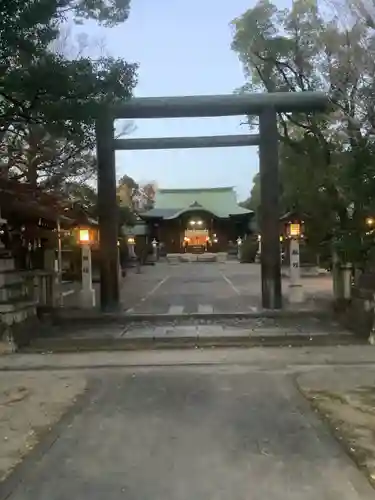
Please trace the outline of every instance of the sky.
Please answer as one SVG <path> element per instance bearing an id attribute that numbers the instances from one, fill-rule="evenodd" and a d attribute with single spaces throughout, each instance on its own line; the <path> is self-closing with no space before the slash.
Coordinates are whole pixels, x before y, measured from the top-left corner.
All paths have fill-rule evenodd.
<path id="1" fill-rule="evenodd" d="M 105 50 L 110 54 L 139 64 L 139 82 L 135 90 L 135 96 L 140 97 L 222 94 L 229 94 L 245 83 L 242 67 L 237 56 L 230 48 L 232 38 L 230 22 L 255 4 L 255 0 L 233 0 L 229 1 L 207 0 L 132 0 L 130 17 L 124 24 L 110 29 L 98 28 L 90 23 L 83 27 L 90 37 L 104 39 Z M 248 196 L 252 185 L 252 178 L 258 170 L 258 147 L 135 151 L 119 151 L 116 155 L 117 178 L 127 174 L 138 182 L 155 180 L 159 188 L 182 188 L 234 186 L 240 202 Z M 132 137 L 193 136 L 249 133 L 248 127 L 240 124 L 244 117 L 224 117 L 216 118 L 138 120 L 134 122 L 135 128 Z M 285 6 L 285 1 L 274 2 L 279 6 Z"/>

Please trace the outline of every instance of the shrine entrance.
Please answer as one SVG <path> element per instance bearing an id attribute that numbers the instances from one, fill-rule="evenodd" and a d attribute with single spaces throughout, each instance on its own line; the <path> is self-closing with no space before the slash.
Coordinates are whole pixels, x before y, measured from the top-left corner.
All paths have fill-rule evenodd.
<path id="1" fill-rule="evenodd" d="M 197 96 L 142 98 L 134 98 L 113 108 L 108 108 L 96 121 L 97 158 L 98 170 L 98 204 L 100 239 L 100 302 L 103 311 L 115 311 L 120 309 L 120 296 L 118 262 L 118 213 L 116 195 L 116 183 L 115 150 L 171 149 L 194 148 L 231 147 L 259 145 L 261 206 L 259 219 L 262 245 L 261 268 L 262 308 L 279 310 L 282 306 L 280 249 L 279 234 L 279 174 L 278 145 L 279 135 L 277 123 L 278 114 L 308 111 L 323 111 L 328 107 L 329 99 L 323 92 L 305 92 L 287 92 L 219 95 L 215 96 Z M 255 115 L 259 117 L 259 134 L 225 135 L 221 136 L 114 139 L 114 119 L 183 118 L 233 116 L 237 115 Z"/>
<path id="2" fill-rule="evenodd" d="M 209 251 L 211 244 L 211 240 L 210 235 L 208 229 L 195 228 L 193 229 L 189 228 L 184 231 L 183 246 L 185 252 L 197 253 L 201 253 Z"/>

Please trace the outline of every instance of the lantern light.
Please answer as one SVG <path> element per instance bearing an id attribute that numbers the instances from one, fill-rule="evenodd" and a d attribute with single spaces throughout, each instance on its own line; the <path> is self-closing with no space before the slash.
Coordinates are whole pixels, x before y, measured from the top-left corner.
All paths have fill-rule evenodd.
<path id="1" fill-rule="evenodd" d="M 86 244 L 90 243 L 90 233 L 89 229 L 80 228 L 79 231 L 79 242 L 82 244 Z"/>
<path id="2" fill-rule="evenodd" d="M 299 237 L 301 234 L 301 227 L 300 223 L 290 223 L 289 226 L 289 233 L 290 237 Z"/>
<path id="3" fill-rule="evenodd" d="M 131 245 L 135 244 L 135 238 L 133 237 L 129 237 L 127 240 L 128 244 L 132 244 Z"/>

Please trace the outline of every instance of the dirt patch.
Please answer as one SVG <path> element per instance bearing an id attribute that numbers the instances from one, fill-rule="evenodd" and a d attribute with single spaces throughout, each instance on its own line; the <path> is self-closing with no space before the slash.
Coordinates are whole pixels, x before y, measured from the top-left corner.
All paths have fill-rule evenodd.
<path id="1" fill-rule="evenodd" d="M 356 463 L 367 475 L 371 484 L 375 487 L 375 386 L 361 386 L 354 389 L 338 391 L 309 389 L 304 388 L 300 386 L 301 391 L 311 403 L 313 407 L 331 427 L 335 435 L 343 444 Z"/>
<path id="2" fill-rule="evenodd" d="M 75 401 L 78 395 L 86 389 L 86 379 L 81 375 L 63 373 L 43 372 L 26 372 L 24 373 L 0 373 L 0 481 L 4 480 L 14 468 L 37 443 L 42 435 L 52 427 Z"/>

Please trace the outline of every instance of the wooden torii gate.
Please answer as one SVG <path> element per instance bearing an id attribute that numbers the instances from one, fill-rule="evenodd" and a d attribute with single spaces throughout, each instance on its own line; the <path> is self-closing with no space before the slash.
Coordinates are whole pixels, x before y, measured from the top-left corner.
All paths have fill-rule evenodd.
<path id="1" fill-rule="evenodd" d="M 245 146 L 259 145 L 261 202 L 260 217 L 260 226 L 262 242 L 261 268 L 262 284 L 262 307 L 269 309 L 280 309 L 282 305 L 279 239 L 279 216 L 278 143 L 277 112 L 325 111 L 328 104 L 328 95 L 318 92 L 232 94 L 230 95 L 133 98 L 113 109 L 108 109 L 96 122 L 97 157 L 98 167 L 98 200 L 100 243 L 100 297 L 101 309 L 106 312 L 115 311 L 120 307 L 118 264 L 118 212 L 116 198 L 115 150 L 171 149 Z M 139 119 L 234 116 L 237 115 L 259 115 L 259 134 L 247 135 L 122 139 L 114 139 L 114 119 Z"/>

